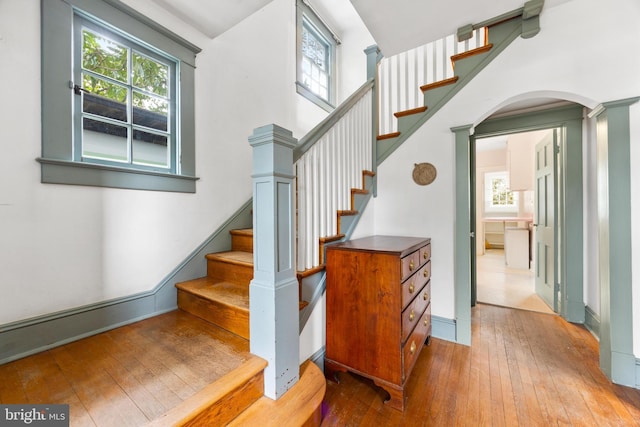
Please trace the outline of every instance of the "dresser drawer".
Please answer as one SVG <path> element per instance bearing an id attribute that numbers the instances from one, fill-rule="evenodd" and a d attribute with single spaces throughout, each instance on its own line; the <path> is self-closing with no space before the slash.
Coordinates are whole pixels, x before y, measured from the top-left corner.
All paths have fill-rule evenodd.
<path id="1" fill-rule="evenodd" d="M 427 245 L 423 247 L 419 250 L 420 254 L 419 255 L 421 262 L 422 263 L 423 263 L 429 260 L 431 256 L 431 244 L 427 244 Z"/>
<path id="2" fill-rule="evenodd" d="M 427 283 L 418 293 L 418 294 L 409 305 L 402 313 L 402 342 L 404 343 L 422 317 L 423 313 L 430 301 L 430 283 Z"/>
<path id="3" fill-rule="evenodd" d="M 429 268 L 428 267 L 429 274 L 426 275 L 424 274 L 426 266 L 423 266 L 420 271 L 417 272 L 402 284 L 402 309 L 404 310 L 407 306 L 420 291 L 429 279 L 430 275 L 430 264 L 428 264 Z"/>
<path id="4" fill-rule="evenodd" d="M 427 337 L 431 335 L 431 305 L 429 304 L 427 308 L 419 320 L 413 332 L 403 347 L 403 381 L 408 378 L 415 363 L 416 359 L 420 352 L 424 344 Z"/>
<path id="5" fill-rule="evenodd" d="M 431 261 L 427 261 L 427 263 L 421 267 L 418 273 L 416 274 L 420 276 L 422 280 L 429 280 L 431 276 Z"/>
<path id="6" fill-rule="evenodd" d="M 420 261 L 420 251 L 416 249 L 416 251 L 408 255 L 401 259 L 401 281 L 405 280 L 413 274 L 419 269 L 421 264 Z"/>

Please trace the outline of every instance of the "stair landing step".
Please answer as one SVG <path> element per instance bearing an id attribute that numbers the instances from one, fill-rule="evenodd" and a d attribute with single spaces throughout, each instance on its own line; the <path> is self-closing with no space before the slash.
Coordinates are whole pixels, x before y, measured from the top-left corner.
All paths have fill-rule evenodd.
<path id="1" fill-rule="evenodd" d="M 264 370 L 267 365 L 266 361 L 256 356 L 253 356 L 239 367 L 207 386 L 191 397 L 147 425 L 151 427 L 185 425 L 225 425 L 262 398 L 264 383 Z"/>
<path id="2" fill-rule="evenodd" d="M 229 282 L 218 282 L 208 277 L 204 277 L 176 284 L 177 288 L 206 300 L 213 301 L 244 310 L 248 313 L 249 309 L 249 289 L 245 286 Z"/>
<path id="3" fill-rule="evenodd" d="M 277 400 L 273 400 L 266 397 L 261 398 L 227 425 L 232 426 L 246 426 L 250 427 L 258 425 L 262 427 L 297 426 L 320 426 L 322 405 L 326 390 L 326 381 L 321 370 L 313 363 L 307 360 L 300 368 L 300 379 L 296 384 Z"/>

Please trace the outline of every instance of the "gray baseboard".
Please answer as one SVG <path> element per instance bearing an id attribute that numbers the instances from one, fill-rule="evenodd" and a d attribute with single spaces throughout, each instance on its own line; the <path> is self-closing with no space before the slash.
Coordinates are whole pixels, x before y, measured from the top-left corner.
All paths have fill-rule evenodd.
<path id="1" fill-rule="evenodd" d="M 634 386 L 638 389 L 640 389 L 640 359 L 636 359 L 636 386 Z"/>
<path id="2" fill-rule="evenodd" d="M 594 312 L 589 306 L 585 306 L 585 326 L 596 338 L 600 339 L 600 319 L 599 315 Z"/>
<path id="3" fill-rule="evenodd" d="M 235 229 L 252 227 L 252 200 L 246 203 L 227 221 L 187 257 L 152 290 L 150 291 L 24 320 L 8 324 L 0 325 L 0 364 L 5 363 L 67 343 L 173 310 L 177 308 L 177 294 L 174 284 L 206 275 L 206 261 L 204 257 L 207 253 L 228 250 L 231 244 L 230 230 Z"/>
<path id="4" fill-rule="evenodd" d="M 432 315 L 432 336 L 435 338 L 441 339 L 453 342 L 457 342 L 457 334 L 456 321 L 453 319 L 442 318 L 442 317 Z"/>

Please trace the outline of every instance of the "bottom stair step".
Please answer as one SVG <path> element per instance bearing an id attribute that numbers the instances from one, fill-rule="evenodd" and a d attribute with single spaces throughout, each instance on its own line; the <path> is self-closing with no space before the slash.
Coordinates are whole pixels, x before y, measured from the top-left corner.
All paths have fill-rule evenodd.
<path id="1" fill-rule="evenodd" d="M 312 361 L 307 361 L 300 366 L 300 380 L 281 397 L 275 401 L 264 396 L 250 406 L 236 418 L 227 425 L 231 426 L 244 426 L 251 427 L 255 426 L 268 427 L 291 426 L 320 426 L 322 414 L 322 403 L 326 390 L 326 380 L 321 370 Z"/>
<path id="2" fill-rule="evenodd" d="M 262 398 L 264 387 L 264 370 L 267 365 L 266 361 L 256 356 L 253 356 L 239 367 L 207 386 L 191 397 L 150 423 L 148 427 L 173 426 L 202 426 L 225 425 Z"/>
<path id="3" fill-rule="evenodd" d="M 247 287 L 229 282 L 218 282 L 208 277 L 202 278 L 176 284 L 178 291 L 178 307 L 183 310 L 219 326 L 244 338 L 249 340 L 249 291 Z"/>

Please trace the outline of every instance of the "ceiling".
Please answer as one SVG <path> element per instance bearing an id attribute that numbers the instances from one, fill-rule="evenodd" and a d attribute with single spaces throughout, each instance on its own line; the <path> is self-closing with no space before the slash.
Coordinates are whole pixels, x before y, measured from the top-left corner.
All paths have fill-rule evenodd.
<path id="1" fill-rule="evenodd" d="M 501 15 L 524 6 L 525 0 L 448 0 L 444 1 L 428 0 L 350 0 L 385 56 L 390 56 L 456 33 L 457 29 L 468 24 L 475 24 Z M 544 8 L 548 9 L 571 0 L 546 0 Z"/>
<path id="2" fill-rule="evenodd" d="M 151 1 L 166 10 L 170 13 L 193 27 L 209 38 L 214 38 L 221 34 L 257 11 L 273 0 L 217 0 L 213 1 L 209 0 L 153 0 Z"/>
<path id="3" fill-rule="evenodd" d="M 526 0 L 350 0 L 351 5 L 345 0 L 304 0 L 320 13 L 332 16 L 322 16 L 343 31 L 348 31 L 348 27 L 359 15 L 385 56 L 390 56 L 455 33 L 459 27 L 484 21 L 522 7 Z M 271 0 L 149 0 L 154 4 L 161 7 L 210 38 L 216 37 L 268 4 Z M 554 7 L 571 0 L 546 0 L 544 8 Z"/>

